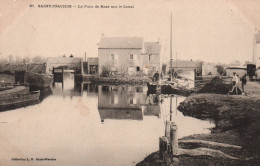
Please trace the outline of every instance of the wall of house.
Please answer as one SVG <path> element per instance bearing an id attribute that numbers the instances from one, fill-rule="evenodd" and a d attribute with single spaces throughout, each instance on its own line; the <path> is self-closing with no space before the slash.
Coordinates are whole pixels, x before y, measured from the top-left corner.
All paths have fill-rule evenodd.
<path id="1" fill-rule="evenodd" d="M 142 71 L 144 74 L 149 75 L 153 75 L 156 71 L 161 72 L 160 63 L 160 55 L 156 54 L 151 54 L 150 61 L 149 59 L 149 55 L 147 54 L 143 54 L 145 55 L 141 55 L 141 61 L 142 65 L 141 65 L 143 70 Z"/>
<path id="2" fill-rule="evenodd" d="M 135 75 L 138 73 L 136 70 L 137 67 L 140 67 L 140 71 L 142 69 L 141 64 L 141 56 L 140 58 L 141 53 L 141 49 L 98 49 L 99 61 L 99 75 L 100 73 L 101 75 L 103 66 L 109 66 L 113 69 L 111 70 L 116 70 L 120 73 L 126 74 L 127 72 L 129 75 L 129 69 L 131 66 L 133 70 L 132 74 Z M 115 54 L 115 58 L 113 59 L 111 58 L 111 54 Z M 130 54 L 132 54 L 134 55 L 132 61 L 130 58 Z"/>

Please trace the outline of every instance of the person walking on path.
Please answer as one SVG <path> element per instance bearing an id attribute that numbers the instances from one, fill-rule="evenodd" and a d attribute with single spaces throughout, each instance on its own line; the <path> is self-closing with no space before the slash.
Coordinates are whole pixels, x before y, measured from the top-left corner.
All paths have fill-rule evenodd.
<path id="1" fill-rule="evenodd" d="M 235 86 L 236 94 L 238 94 L 239 82 L 240 82 L 239 75 L 236 74 L 235 79 L 236 83 Z"/>
<path id="2" fill-rule="evenodd" d="M 245 75 L 241 78 L 242 84 L 242 92 L 244 92 L 244 87 L 246 84 L 247 83 L 246 74 L 243 74 Z"/>
<path id="3" fill-rule="evenodd" d="M 238 78 L 236 74 L 237 73 L 233 73 L 233 75 L 231 83 L 231 88 L 229 92 L 229 94 L 233 92 L 234 90 L 235 89 L 236 89 L 235 93 L 237 94 L 237 88 Z"/>

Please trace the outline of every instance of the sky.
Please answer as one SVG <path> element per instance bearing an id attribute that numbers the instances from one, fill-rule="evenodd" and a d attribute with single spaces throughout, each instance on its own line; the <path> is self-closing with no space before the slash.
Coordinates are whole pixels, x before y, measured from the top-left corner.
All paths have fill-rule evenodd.
<path id="1" fill-rule="evenodd" d="M 9 55 L 24 57 L 27 56 L 32 57 L 37 56 L 52 57 L 72 54 L 79 57 L 84 57 L 86 51 L 87 57 L 98 57 L 98 44 L 103 33 L 105 37 L 143 37 L 145 41 L 160 41 L 162 49 L 161 52 L 162 60 L 169 59 L 170 41 L 170 16 L 172 12 L 172 27 L 173 33 L 172 38 L 173 42 L 172 46 L 174 58 L 183 59 L 203 60 L 207 62 L 224 63 L 229 63 L 238 60 L 241 62 L 252 60 L 253 46 L 253 39 L 256 28 L 260 29 L 260 16 L 256 15 L 260 12 L 260 1 L 254 0 L 242 1 L 244 0 L 172 0 L 112 0 L 0 0 L 0 56 L 5 57 Z M 37 5 L 42 4 L 95 5 L 134 5 L 134 8 L 107 9 L 87 8 L 57 9 L 59 8 L 29 8 L 29 4 Z"/>

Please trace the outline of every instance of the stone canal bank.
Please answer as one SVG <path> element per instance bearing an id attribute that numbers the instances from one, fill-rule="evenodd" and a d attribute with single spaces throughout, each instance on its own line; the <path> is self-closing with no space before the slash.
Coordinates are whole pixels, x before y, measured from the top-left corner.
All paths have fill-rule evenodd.
<path id="1" fill-rule="evenodd" d="M 246 96 L 238 95 L 229 95 L 209 93 L 195 94 L 191 95 L 183 102 L 179 105 L 178 109 L 186 116 L 191 116 L 200 119 L 209 120 L 216 124 L 212 130 L 211 134 L 202 134 L 185 137 L 179 140 L 179 148 L 185 149 L 196 150 L 193 154 L 180 155 L 174 159 L 170 156 L 163 161 L 159 159 L 159 152 L 155 152 L 151 154 L 138 164 L 136 166 L 156 165 L 160 166 L 169 165 L 244 165 L 259 165 L 259 146 L 260 138 L 259 134 L 260 128 L 260 83 L 256 82 L 248 82 L 245 88 L 247 94 Z M 201 148 L 211 148 L 205 155 L 200 155 Z M 219 155 L 219 154 L 223 154 L 234 157 L 237 159 L 233 159 Z M 215 143 L 225 143 L 221 146 Z M 158 145 L 159 143 L 159 137 L 158 139 Z"/>

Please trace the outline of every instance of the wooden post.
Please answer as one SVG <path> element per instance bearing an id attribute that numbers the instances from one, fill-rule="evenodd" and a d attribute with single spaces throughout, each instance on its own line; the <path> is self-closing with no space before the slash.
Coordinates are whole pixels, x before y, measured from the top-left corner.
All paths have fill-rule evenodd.
<path id="1" fill-rule="evenodd" d="M 159 140 L 159 159 L 164 161 L 165 157 L 165 156 L 168 152 L 169 147 L 169 145 L 170 147 L 169 142 L 167 138 L 163 136 L 164 137 L 160 137 Z"/>
<path id="2" fill-rule="evenodd" d="M 169 141 L 170 139 L 170 121 L 168 120 L 166 121 L 165 130 L 165 136 Z"/>
<path id="3" fill-rule="evenodd" d="M 173 122 L 171 122 L 170 127 L 170 143 L 171 147 L 172 155 L 175 156 L 178 154 L 178 145 L 177 130 L 177 125 Z"/>

